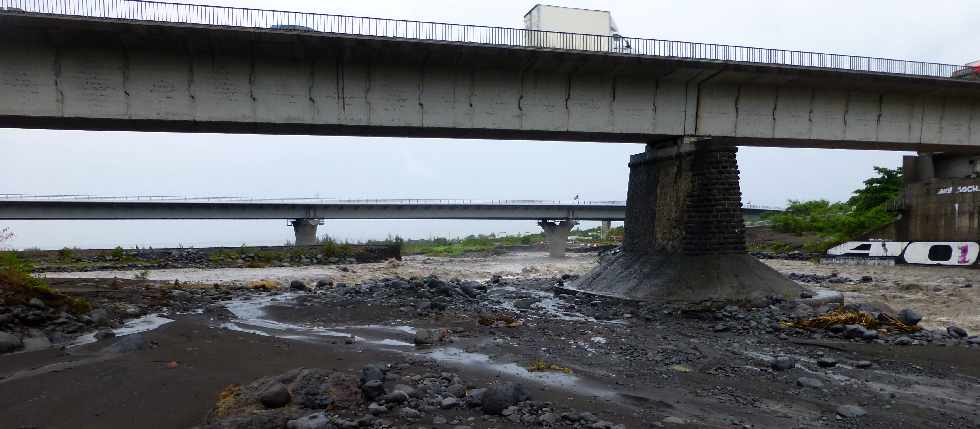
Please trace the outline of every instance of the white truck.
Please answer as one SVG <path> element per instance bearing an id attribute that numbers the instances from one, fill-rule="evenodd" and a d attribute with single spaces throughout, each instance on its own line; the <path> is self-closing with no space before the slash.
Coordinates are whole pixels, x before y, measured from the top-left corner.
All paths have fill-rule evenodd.
<path id="1" fill-rule="evenodd" d="M 547 48 L 597 51 L 628 52 L 630 48 L 628 41 L 620 36 L 616 24 L 609 11 L 572 8 L 537 4 L 524 15 L 525 30 L 535 30 L 527 32 L 527 45 Z"/>

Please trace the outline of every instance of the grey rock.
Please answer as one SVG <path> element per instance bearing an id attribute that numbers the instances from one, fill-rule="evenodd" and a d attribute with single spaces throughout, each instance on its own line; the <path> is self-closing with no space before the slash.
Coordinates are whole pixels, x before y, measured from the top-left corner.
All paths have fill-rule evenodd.
<path id="1" fill-rule="evenodd" d="M 539 416 L 539 422 L 549 425 L 557 423 L 559 417 L 553 413 L 548 412 L 543 414 Z"/>
<path id="2" fill-rule="evenodd" d="M 385 387 L 382 381 L 378 380 L 372 380 L 363 384 L 361 388 L 362 392 L 364 396 L 367 400 L 372 401 L 381 397 L 386 394 Z"/>
<path id="3" fill-rule="evenodd" d="M 421 417 L 421 413 L 413 408 L 404 407 L 399 410 L 399 416 L 409 419 L 416 419 Z"/>
<path id="4" fill-rule="evenodd" d="M 106 339 L 113 338 L 116 336 L 115 332 L 109 329 L 101 329 L 94 334 L 94 338 L 97 340 L 102 340 Z"/>
<path id="5" fill-rule="evenodd" d="M 906 308 L 899 311 L 897 315 L 897 318 L 904 323 L 908 325 L 916 325 L 922 320 L 922 316 L 914 310 L 909 308 Z"/>
<path id="6" fill-rule="evenodd" d="M 336 428 L 331 419 L 326 413 L 322 412 L 311 414 L 300 418 L 288 421 L 286 425 L 286 429 L 332 429 Z"/>
<path id="7" fill-rule="evenodd" d="M 807 377 L 801 377 L 797 379 L 797 385 L 801 387 L 815 388 L 819 389 L 824 387 L 824 383 L 820 380 L 815 378 Z"/>
<path id="8" fill-rule="evenodd" d="M 113 343 L 103 349 L 104 352 L 113 353 L 125 353 L 144 350 L 148 347 L 144 337 L 140 332 L 136 334 L 132 334 L 120 337 Z"/>
<path id="9" fill-rule="evenodd" d="M 410 398 L 408 394 L 402 391 L 394 391 L 380 397 L 380 400 L 386 403 L 397 404 L 408 402 Z"/>
<path id="10" fill-rule="evenodd" d="M 383 368 L 379 366 L 375 365 L 369 365 L 362 368 L 360 378 L 361 385 L 371 381 L 384 381 L 385 377 L 385 372 Z"/>
<path id="11" fill-rule="evenodd" d="M 374 415 L 378 415 L 383 414 L 388 412 L 388 408 L 382 405 L 375 403 L 371 403 L 368 407 L 368 412 Z"/>
<path id="12" fill-rule="evenodd" d="M 263 406 L 267 408 L 280 408 L 285 406 L 291 402 L 292 398 L 286 386 L 281 383 L 274 383 L 269 386 L 259 395 L 259 399 Z"/>
<path id="13" fill-rule="evenodd" d="M 5 332 L 0 332 L 0 354 L 12 352 L 17 350 L 23 347 L 23 343 L 19 337 L 13 334 Z"/>
<path id="14" fill-rule="evenodd" d="M 894 344 L 904 346 L 913 344 L 913 340 L 910 337 L 906 336 L 900 336 L 894 340 Z"/>
<path id="15" fill-rule="evenodd" d="M 527 400 L 530 398 L 528 394 L 522 385 L 511 382 L 507 382 L 494 385 L 488 388 L 482 395 L 482 410 L 488 414 L 499 414 L 508 407 Z"/>
<path id="16" fill-rule="evenodd" d="M 442 329 L 425 329 L 421 328 L 416 330 L 414 341 L 416 345 L 432 345 L 444 341 L 448 334 L 446 330 Z"/>
<path id="17" fill-rule="evenodd" d="M 432 418 L 432 423 L 436 425 L 440 425 L 447 424 L 448 420 L 444 417 L 440 416 L 436 416 Z"/>
<path id="18" fill-rule="evenodd" d="M 853 364 L 855 368 L 864 369 L 865 369 L 869 368 L 873 366 L 873 363 L 870 361 L 863 360 L 861 361 L 857 361 Z"/>
<path id="19" fill-rule="evenodd" d="M 32 330 L 29 335 L 25 336 L 22 340 L 23 344 L 23 349 L 28 352 L 33 351 L 44 350 L 52 347 L 52 345 L 50 340 L 46 334 L 37 330 Z"/>
<path id="20" fill-rule="evenodd" d="M 98 326 L 104 326 L 108 325 L 110 321 L 109 316 L 107 311 L 103 309 L 95 309 L 87 314 L 88 318 L 92 321 L 92 323 Z"/>
<path id="21" fill-rule="evenodd" d="M 514 307 L 521 309 L 529 309 L 535 304 L 539 302 L 539 300 L 535 298 L 526 298 L 522 299 L 514 300 Z"/>
<path id="22" fill-rule="evenodd" d="M 837 414 L 847 418 L 853 418 L 862 417 L 868 413 L 861 407 L 856 405 L 840 405 L 836 410 Z"/>
<path id="23" fill-rule="evenodd" d="M 879 332 L 876 330 L 865 330 L 861 337 L 862 339 L 870 341 L 879 338 Z"/>
<path id="24" fill-rule="evenodd" d="M 462 384 L 454 383 L 447 387 L 447 392 L 457 398 L 461 398 L 465 396 L 466 392 L 465 388 Z"/>
<path id="25" fill-rule="evenodd" d="M 965 338 L 969 335 L 964 329 L 957 326 L 947 326 L 947 332 L 951 337 L 958 338 Z"/>
<path id="26" fill-rule="evenodd" d="M 321 279 L 317 281 L 316 286 L 318 288 L 324 288 L 329 287 L 334 285 L 334 284 L 333 280 L 325 279 Z"/>
<path id="27" fill-rule="evenodd" d="M 816 362 L 819 367 L 824 368 L 829 368 L 834 367 L 836 366 L 838 362 L 834 359 L 826 357 L 822 357 L 824 358 L 819 358 Z"/>
<path id="28" fill-rule="evenodd" d="M 403 392 L 406 396 L 411 397 L 416 394 L 416 389 L 410 386 L 403 384 L 397 384 L 392 388 L 392 392 Z"/>
<path id="29" fill-rule="evenodd" d="M 292 280 L 290 283 L 289 288 L 290 290 L 301 291 L 305 291 L 309 290 L 309 288 L 306 284 L 306 283 L 300 280 Z"/>
<path id="30" fill-rule="evenodd" d="M 774 358 L 770 365 L 773 370 L 780 371 L 788 370 L 794 368 L 796 365 L 796 360 L 790 357 L 786 356 L 779 356 Z"/>
<path id="31" fill-rule="evenodd" d="M 213 319 L 222 320 L 227 320 L 235 318 L 235 314 L 228 309 L 228 308 L 223 305 L 217 304 L 206 305 L 203 311 L 204 314 Z"/>
<path id="32" fill-rule="evenodd" d="M 440 404 L 440 408 L 447 409 L 454 408 L 459 406 L 460 402 L 457 398 L 450 396 L 443 399 Z"/>
<path id="33" fill-rule="evenodd" d="M 28 305 L 40 309 L 45 309 L 48 307 L 47 306 L 43 301 L 38 298 L 33 298 L 28 301 Z"/>
<path id="34" fill-rule="evenodd" d="M 465 402 L 468 406 L 473 407 L 478 407 L 482 406 L 483 398 L 487 389 L 485 388 L 481 388 L 477 389 L 473 389 L 469 391 L 465 398 Z"/>

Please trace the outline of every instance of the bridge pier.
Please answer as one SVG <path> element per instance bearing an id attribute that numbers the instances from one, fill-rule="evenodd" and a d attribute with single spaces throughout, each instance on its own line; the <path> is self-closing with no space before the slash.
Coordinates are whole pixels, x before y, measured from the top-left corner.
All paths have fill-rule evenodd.
<path id="1" fill-rule="evenodd" d="M 609 238 L 611 227 L 611 221 L 607 220 L 602 220 L 600 226 L 600 240 L 606 240 Z"/>
<path id="2" fill-rule="evenodd" d="M 540 220 L 538 224 L 544 231 L 545 240 L 549 248 L 549 256 L 553 258 L 563 258 L 565 255 L 568 237 L 571 230 L 578 222 L 567 219 L 559 221 Z"/>
<path id="3" fill-rule="evenodd" d="M 629 185 L 625 220 L 626 232 L 622 252 L 604 258 L 599 267 L 570 287 L 592 293 L 643 300 L 705 301 L 710 300 L 754 300 L 772 296 L 799 297 L 800 287 L 746 253 L 738 169 L 736 157 L 737 147 L 684 138 L 665 145 L 648 145 L 646 152 L 631 156 Z"/>
<path id="4" fill-rule="evenodd" d="M 295 246 L 309 246 L 317 244 L 317 227 L 323 223 L 321 219 L 296 219 L 290 222 L 294 230 L 295 236 Z"/>

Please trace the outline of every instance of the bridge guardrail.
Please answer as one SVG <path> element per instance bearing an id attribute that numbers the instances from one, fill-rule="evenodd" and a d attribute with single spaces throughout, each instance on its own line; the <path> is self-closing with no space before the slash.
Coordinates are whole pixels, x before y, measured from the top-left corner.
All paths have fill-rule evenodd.
<path id="1" fill-rule="evenodd" d="M 884 58 L 706 43 L 545 31 L 474 25 L 469 25 L 298 12 L 137 0 L 0 0 L 0 13 L 50 14 L 79 17 L 255 28 L 272 31 L 337 34 L 541 49 L 598 52 L 622 55 L 672 58 L 719 62 L 777 65 L 877 73 L 951 78 L 967 66 Z"/>
<path id="2" fill-rule="evenodd" d="M 307 197 L 268 198 L 233 196 L 200 196 L 144 195 L 115 196 L 76 194 L 49 194 L 45 195 L 10 193 L 0 193 L 0 201 L 74 201 L 97 202 L 158 202 L 181 203 L 243 203 L 266 204 L 272 203 L 293 204 L 341 204 L 364 205 L 371 204 L 428 205 L 546 205 L 625 206 L 627 201 L 615 200 L 600 200 L 596 201 L 574 200 L 569 201 L 559 200 L 517 200 L 501 199 L 497 200 L 463 199 L 353 199 L 324 198 L 316 196 Z M 776 211 L 783 211 L 784 207 L 746 203 L 742 209 Z"/>
<path id="3" fill-rule="evenodd" d="M 618 205 L 625 206 L 626 201 L 589 201 L 575 200 L 571 201 L 551 200 L 521 200 L 439 199 L 343 199 L 316 197 L 302 197 L 268 198 L 232 196 L 200 196 L 142 195 L 118 196 L 108 196 L 77 194 L 54 194 L 42 195 L 20 194 L 6 194 L 0 193 L 0 201 L 75 201 L 98 202 L 140 202 L 199 203 L 205 202 L 212 203 L 247 203 L 262 204 L 266 203 L 301 204 L 351 204 L 355 205 L 378 204 L 423 205 Z"/>

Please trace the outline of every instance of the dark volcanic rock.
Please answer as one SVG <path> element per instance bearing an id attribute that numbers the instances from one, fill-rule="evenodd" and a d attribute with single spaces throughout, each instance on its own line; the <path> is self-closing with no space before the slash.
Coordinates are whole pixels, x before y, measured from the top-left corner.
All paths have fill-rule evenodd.
<path id="1" fill-rule="evenodd" d="M 21 339 L 15 335 L 8 333 L 4 332 L 0 332 L 0 353 L 7 353 L 15 351 L 23 346 Z"/>
<path id="2" fill-rule="evenodd" d="M 899 320 L 908 325 L 917 325 L 921 321 L 922 317 L 920 314 L 913 310 L 908 308 L 905 308 L 898 312 L 897 317 Z"/>
<path id="3" fill-rule="evenodd" d="M 280 408 L 290 403 L 292 398 L 286 386 L 281 383 L 275 383 L 266 388 L 260 395 L 259 399 L 263 406 L 267 408 Z"/>
<path id="4" fill-rule="evenodd" d="M 968 336 L 968 333 L 963 329 L 957 326 L 950 326 L 946 328 L 948 333 L 951 337 L 958 338 L 964 338 Z"/>
<path id="5" fill-rule="evenodd" d="M 782 371 L 791 369 L 796 366 L 796 362 L 793 358 L 786 356 L 779 356 L 774 359 L 770 364 L 771 368 L 777 371 Z"/>
<path id="6" fill-rule="evenodd" d="M 482 410 L 488 414 L 500 414 L 507 408 L 529 399 L 529 395 L 521 384 L 506 382 L 489 387 L 482 395 Z"/>

